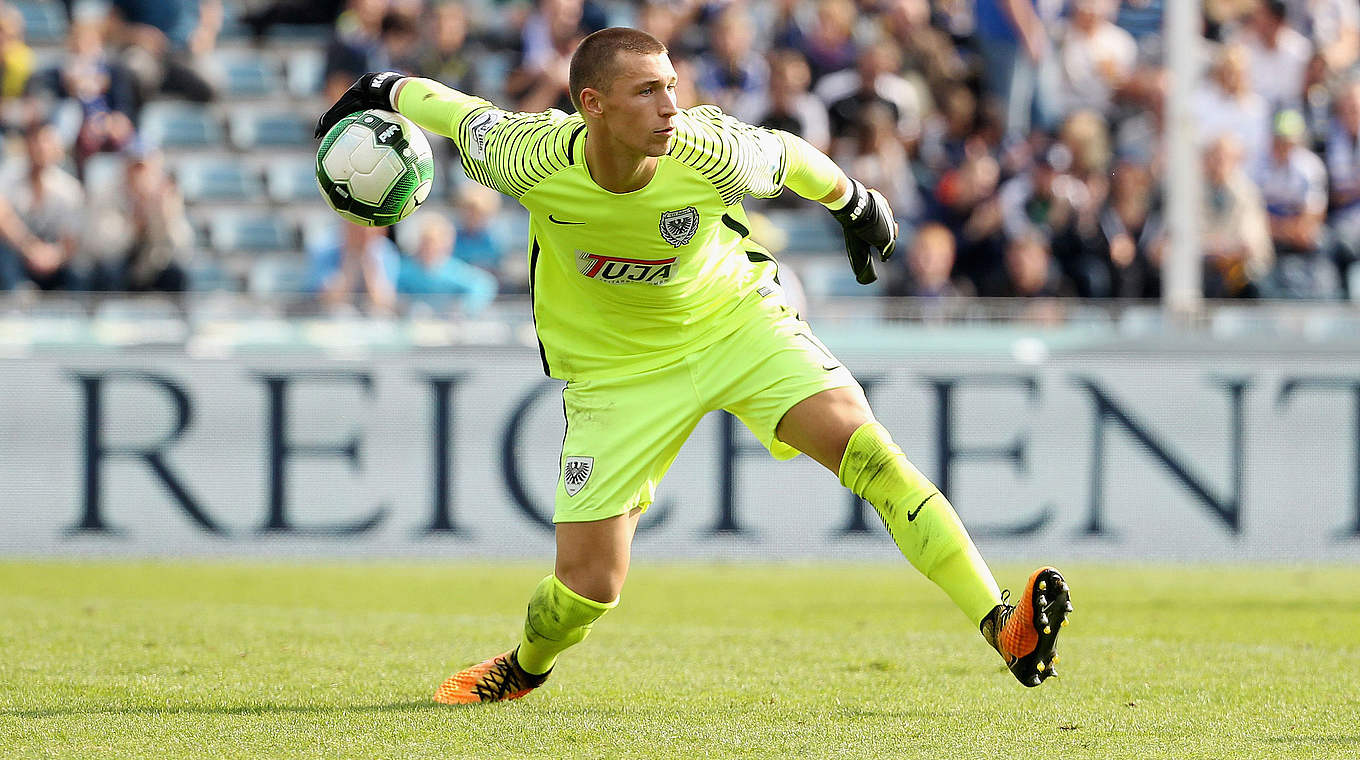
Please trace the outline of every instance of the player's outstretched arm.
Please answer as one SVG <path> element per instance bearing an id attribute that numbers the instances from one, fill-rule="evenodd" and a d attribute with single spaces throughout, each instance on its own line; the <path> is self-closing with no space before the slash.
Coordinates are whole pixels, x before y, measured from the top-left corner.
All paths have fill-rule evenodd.
<path id="1" fill-rule="evenodd" d="M 869 284 L 877 279 L 873 258 L 875 251 L 881 261 L 887 261 L 895 250 L 897 227 L 891 208 L 882 194 L 849 177 L 826 155 L 799 137 L 788 133 L 781 133 L 785 143 L 787 166 L 785 185 L 803 197 L 823 203 L 842 226 L 848 257 L 858 283 Z"/>

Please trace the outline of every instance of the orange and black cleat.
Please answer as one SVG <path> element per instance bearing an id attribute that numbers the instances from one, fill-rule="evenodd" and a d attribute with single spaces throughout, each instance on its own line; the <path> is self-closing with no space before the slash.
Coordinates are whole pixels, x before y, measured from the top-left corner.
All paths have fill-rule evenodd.
<path id="1" fill-rule="evenodd" d="M 1015 607 L 1008 604 L 1009 592 L 1003 593 L 1002 602 L 980 624 L 983 635 L 1003 657 L 1009 669 L 1024 686 L 1033 687 L 1057 673 L 1054 667 L 1058 662 L 1055 643 L 1060 629 L 1068 624 L 1067 616 L 1073 611 L 1068 586 L 1059 571 L 1049 566 L 1037 570 L 1030 576 L 1024 594 Z"/>
<path id="2" fill-rule="evenodd" d="M 460 671 L 443 682 L 436 691 L 434 701 L 445 704 L 460 704 L 512 700 L 522 697 L 545 682 L 550 672 L 537 675 L 528 673 L 521 668 L 516 658 L 517 649 L 494 657 Z"/>

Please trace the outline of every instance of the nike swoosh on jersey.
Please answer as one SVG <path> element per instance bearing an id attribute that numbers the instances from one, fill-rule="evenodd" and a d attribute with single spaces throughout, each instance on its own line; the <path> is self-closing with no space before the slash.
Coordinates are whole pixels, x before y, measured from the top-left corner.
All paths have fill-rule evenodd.
<path id="1" fill-rule="evenodd" d="M 582 221 L 567 221 L 556 219 L 551 213 L 547 216 L 551 222 L 562 225 L 579 225 L 587 223 Z"/>

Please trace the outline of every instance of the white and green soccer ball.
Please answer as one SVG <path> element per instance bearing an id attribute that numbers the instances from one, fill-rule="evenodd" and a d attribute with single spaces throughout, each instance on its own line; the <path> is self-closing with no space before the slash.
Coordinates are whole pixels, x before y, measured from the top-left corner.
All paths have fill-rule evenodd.
<path id="1" fill-rule="evenodd" d="M 434 177 L 434 159 L 429 143 L 421 129 L 400 114 L 379 109 L 370 109 L 345 116 L 331 128 L 322 139 L 316 161 L 316 178 L 323 197 L 334 210 L 349 221 L 366 226 L 388 226 L 405 218 L 428 197 Z"/>

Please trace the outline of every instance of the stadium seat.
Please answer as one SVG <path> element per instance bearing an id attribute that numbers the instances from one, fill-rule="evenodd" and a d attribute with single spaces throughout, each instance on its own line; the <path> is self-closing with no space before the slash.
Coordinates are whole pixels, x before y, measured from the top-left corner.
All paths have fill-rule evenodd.
<path id="1" fill-rule="evenodd" d="M 64 8 L 57 2 L 20 1 L 9 3 L 17 9 L 23 18 L 25 29 L 24 36 L 29 43 L 42 44 L 60 42 L 65 38 L 68 26 Z"/>
<path id="2" fill-rule="evenodd" d="M 262 200 L 264 196 L 260 179 L 255 171 L 229 159 L 203 159 L 199 160 L 184 160 L 177 163 L 175 169 L 185 199 L 191 202 L 213 201 L 242 202 Z"/>
<path id="3" fill-rule="evenodd" d="M 272 214 L 264 213 L 227 213 L 217 214 L 210 222 L 209 234 L 212 247 L 219 252 L 256 252 L 295 250 L 299 247 L 297 229 L 290 223 Z"/>
<path id="4" fill-rule="evenodd" d="M 222 128 L 208 107 L 178 102 L 154 102 L 143 108 L 140 131 L 150 145 L 167 148 L 217 147 L 223 143 Z"/>
<path id="5" fill-rule="evenodd" d="M 265 176 L 269 199 L 278 203 L 323 202 L 315 181 L 315 161 L 311 158 L 289 156 L 278 161 L 271 162 L 266 169 Z"/>
<path id="6" fill-rule="evenodd" d="M 300 227 L 303 249 L 309 251 L 323 245 L 330 244 L 336 239 L 341 221 L 337 214 L 326 208 L 311 213 L 305 214 L 300 221 Z"/>
<path id="7" fill-rule="evenodd" d="M 768 217 L 770 225 L 786 233 L 788 241 L 787 253 L 812 254 L 843 253 L 844 243 L 837 226 L 830 215 L 825 213 L 811 213 L 805 210 L 794 211 L 778 209 L 771 209 L 763 213 Z"/>
<path id="8" fill-rule="evenodd" d="M 271 95 L 279 91 L 281 87 L 280 77 L 273 59 L 262 55 L 256 51 L 219 51 L 214 56 L 213 65 L 220 70 L 222 77 L 221 83 L 225 94 L 231 97 L 263 97 Z"/>
<path id="9" fill-rule="evenodd" d="M 231 141 L 238 149 L 247 150 L 258 148 L 312 146 L 313 119 L 293 111 L 259 111 L 252 109 L 245 109 L 232 116 L 230 123 Z"/>
<path id="10" fill-rule="evenodd" d="M 201 257 L 197 257 L 188 264 L 188 277 L 190 289 L 196 292 L 216 292 L 220 291 L 233 292 L 240 290 L 240 283 L 218 262 Z M 193 299 L 191 305 L 199 299 Z"/>
<path id="11" fill-rule="evenodd" d="M 321 92 L 324 76 L 325 62 L 323 50 L 311 48 L 302 48 L 289 52 L 285 64 L 285 74 L 289 92 L 296 97 L 313 97 Z"/>
<path id="12" fill-rule="evenodd" d="M 306 291 L 308 271 L 308 263 L 301 254 L 279 254 L 259 257 L 250 268 L 247 281 L 247 291 L 256 295 L 272 295 L 301 293 Z"/>

